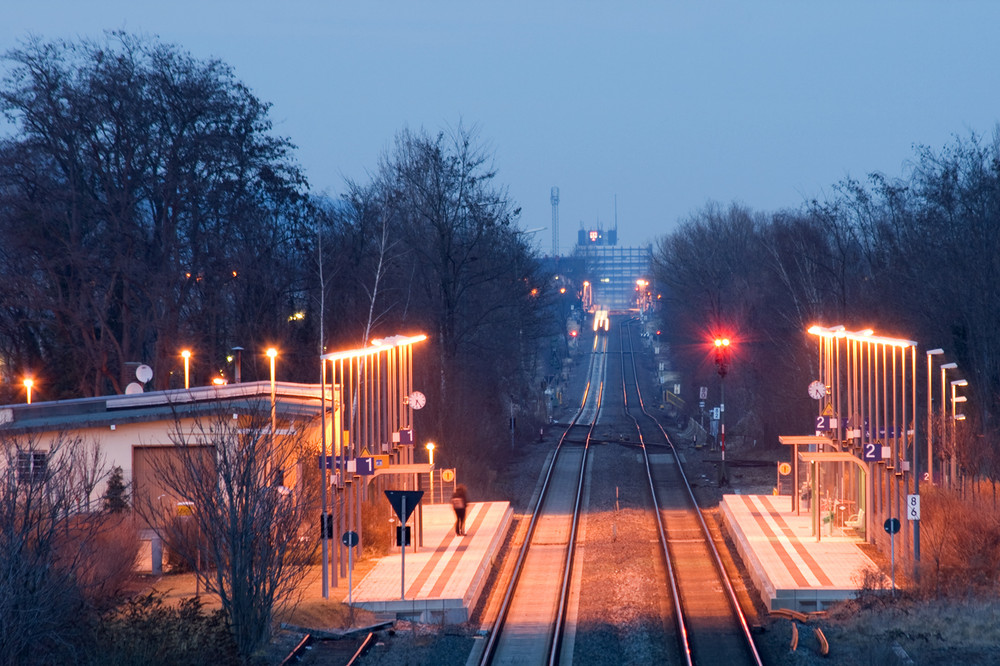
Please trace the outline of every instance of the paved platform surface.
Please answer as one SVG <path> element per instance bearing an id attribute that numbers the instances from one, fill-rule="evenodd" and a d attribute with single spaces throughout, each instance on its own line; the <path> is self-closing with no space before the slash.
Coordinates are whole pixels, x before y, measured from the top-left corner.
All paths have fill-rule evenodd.
<path id="1" fill-rule="evenodd" d="M 467 621 L 483 589 L 491 566 L 508 531 L 512 517 L 512 510 L 508 502 L 476 502 L 468 504 L 465 536 L 457 536 L 454 531 L 455 516 L 450 504 L 423 505 L 423 545 L 415 553 L 411 546 L 405 554 L 405 563 L 399 552 L 383 557 L 364 578 L 353 587 L 352 604 L 388 617 L 404 617 L 424 622 L 458 623 Z M 405 580 L 401 579 L 405 564 Z"/>
<path id="2" fill-rule="evenodd" d="M 822 610 L 830 603 L 852 597 L 859 586 L 861 571 L 876 566 L 859 548 L 860 540 L 835 527 L 833 537 L 828 534 L 829 526 L 825 527 L 818 543 L 811 527 L 809 513 L 804 510 L 796 516 L 791 507 L 791 497 L 766 495 L 725 495 L 720 505 L 724 522 L 750 572 L 757 590 L 768 609 L 786 608 L 803 612 Z"/>

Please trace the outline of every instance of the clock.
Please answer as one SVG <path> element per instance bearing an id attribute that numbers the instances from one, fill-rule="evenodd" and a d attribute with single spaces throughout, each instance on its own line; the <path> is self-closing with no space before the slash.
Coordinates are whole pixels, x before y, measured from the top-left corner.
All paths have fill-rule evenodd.
<path id="1" fill-rule="evenodd" d="M 422 392 L 414 391 L 408 396 L 407 402 L 412 409 L 418 410 L 424 407 L 426 403 L 426 397 Z"/>
<path id="2" fill-rule="evenodd" d="M 814 399 L 819 400 L 826 396 L 827 390 L 825 385 L 821 382 L 817 380 L 810 383 L 808 387 L 808 395 Z"/>

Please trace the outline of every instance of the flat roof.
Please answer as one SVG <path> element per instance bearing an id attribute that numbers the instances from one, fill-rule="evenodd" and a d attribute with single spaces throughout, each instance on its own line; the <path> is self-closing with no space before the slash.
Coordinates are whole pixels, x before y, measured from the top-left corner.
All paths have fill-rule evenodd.
<path id="1" fill-rule="evenodd" d="M 830 437 L 813 435 L 779 435 L 779 443 L 783 445 L 827 445 L 832 443 Z"/>
<path id="2" fill-rule="evenodd" d="M 0 406 L 0 431 L 15 432 L 41 432 L 73 428 L 100 427 L 116 424 L 172 420 L 178 417 L 206 416 L 217 413 L 224 404 L 226 410 L 250 411 L 270 402 L 271 385 L 269 381 L 243 383 L 148 392 L 140 394 L 104 396 Z M 275 412 L 286 418 L 319 416 L 321 385 L 275 382 Z"/>

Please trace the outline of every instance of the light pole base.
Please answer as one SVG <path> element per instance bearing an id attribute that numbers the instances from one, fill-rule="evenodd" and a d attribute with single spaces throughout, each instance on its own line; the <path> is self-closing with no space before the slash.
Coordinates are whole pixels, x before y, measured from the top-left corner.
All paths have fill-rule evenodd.
<path id="1" fill-rule="evenodd" d="M 728 469 L 726 460 L 721 460 L 717 468 L 717 475 L 718 477 L 717 482 L 719 487 L 728 486 L 729 483 L 728 478 Z"/>

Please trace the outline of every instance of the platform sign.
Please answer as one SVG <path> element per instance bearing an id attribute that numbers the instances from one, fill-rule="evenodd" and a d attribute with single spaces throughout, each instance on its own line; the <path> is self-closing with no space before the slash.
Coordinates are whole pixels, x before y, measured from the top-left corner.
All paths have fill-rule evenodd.
<path id="1" fill-rule="evenodd" d="M 917 494 L 908 494 L 906 497 L 906 509 L 907 519 L 913 521 L 920 521 L 920 496 Z"/>
<path id="2" fill-rule="evenodd" d="M 822 415 L 815 417 L 815 428 L 817 432 L 822 432 L 836 429 L 838 426 L 838 422 L 835 417 L 827 415 Z"/>
<path id="3" fill-rule="evenodd" d="M 871 442 L 867 442 L 863 444 L 862 451 L 863 460 L 867 462 L 875 462 L 881 459 L 881 446 L 879 443 Z"/>
<path id="4" fill-rule="evenodd" d="M 375 470 L 375 463 L 373 457 L 369 456 L 370 457 L 358 457 L 356 460 L 356 474 L 363 476 L 369 476 L 374 474 Z"/>
<path id="5" fill-rule="evenodd" d="M 325 463 L 326 470 L 333 469 L 336 463 L 336 456 L 332 455 L 323 456 L 319 455 L 317 459 L 318 466 L 320 470 L 324 469 L 324 461 Z"/>

